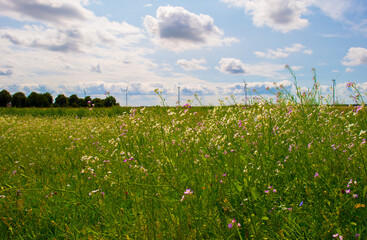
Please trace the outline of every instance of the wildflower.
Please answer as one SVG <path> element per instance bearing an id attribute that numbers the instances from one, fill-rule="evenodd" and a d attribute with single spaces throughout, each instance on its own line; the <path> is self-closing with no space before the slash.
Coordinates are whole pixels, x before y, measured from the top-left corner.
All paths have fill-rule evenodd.
<path id="1" fill-rule="evenodd" d="M 190 189 L 185 189 L 187 190 L 183 193 L 187 195 L 189 194 L 193 194 L 193 191 Z"/>
<path id="2" fill-rule="evenodd" d="M 319 177 L 319 174 L 316 172 L 314 176 L 314 178 Z"/>
<path id="3" fill-rule="evenodd" d="M 303 201 L 300 201 L 302 202 L 298 205 L 301 206 L 303 205 Z"/>
<path id="4" fill-rule="evenodd" d="M 229 223 L 228 226 L 228 228 L 232 228 L 233 227 L 232 223 Z"/>
<path id="5" fill-rule="evenodd" d="M 333 235 L 333 238 L 335 238 L 339 236 L 339 234 L 337 233 Z"/>
<path id="6" fill-rule="evenodd" d="M 0 198 L 5 198 L 7 196 L 3 195 L 0 195 Z"/>
<path id="7" fill-rule="evenodd" d="M 357 233 L 355 236 L 355 238 L 359 238 L 360 236 L 361 235 Z"/>
<path id="8" fill-rule="evenodd" d="M 347 189 L 346 192 L 346 194 L 349 194 L 351 190 L 349 189 Z"/>
<path id="9" fill-rule="evenodd" d="M 358 198 L 358 195 L 357 194 L 353 194 L 353 198 Z"/>
<path id="10" fill-rule="evenodd" d="M 269 190 L 267 190 L 263 191 L 267 194 L 269 193 Z"/>
<path id="11" fill-rule="evenodd" d="M 357 115 L 358 113 L 363 107 L 362 106 L 357 106 L 359 107 L 356 107 L 355 112 Z"/>

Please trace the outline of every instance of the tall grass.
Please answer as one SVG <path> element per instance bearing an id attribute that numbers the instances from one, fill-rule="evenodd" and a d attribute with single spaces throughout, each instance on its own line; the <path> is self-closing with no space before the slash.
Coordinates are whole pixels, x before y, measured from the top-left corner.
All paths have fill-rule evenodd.
<path id="1" fill-rule="evenodd" d="M 363 108 L 341 108 L 288 101 L 281 101 L 276 105 L 261 100 L 251 107 L 240 105 L 230 107 L 222 106 L 200 111 L 188 105 L 174 108 L 156 107 L 135 109 L 110 117 L 100 114 L 75 118 L 74 114 L 51 115 L 46 116 L 29 114 L 0 114 L 0 157 L 1 165 L 0 184 L 0 238 L 5 239 L 242 239 L 329 239 L 342 236 L 346 239 L 365 238 L 367 231 L 366 195 L 367 191 L 366 140 L 367 123 L 366 112 Z"/>

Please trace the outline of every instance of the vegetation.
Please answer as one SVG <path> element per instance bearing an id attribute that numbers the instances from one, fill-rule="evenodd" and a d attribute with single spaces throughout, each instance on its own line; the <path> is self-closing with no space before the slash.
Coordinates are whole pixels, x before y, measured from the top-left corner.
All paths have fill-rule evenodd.
<path id="1" fill-rule="evenodd" d="M 27 98 L 24 93 L 20 92 L 15 93 L 12 95 L 5 89 L 0 92 L 0 107 L 8 107 L 10 106 L 18 108 L 31 107 L 41 108 L 58 107 L 71 107 L 75 108 L 84 107 L 109 107 L 118 106 L 118 104 L 113 96 L 111 96 L 106 92 L 106 98 L 104 99 L 97 98 L 93 99 L 89 96 L 87 96 L 83 99 L 74 94 L 67 98 L 64 94 L 59 94 L 56 98 L 54 103 L 52 94 L 48 93 L 40 94 L 33 91 Z"/>
<path id="2" fill-rule="evenodd" d="M 316 93 L 317 87 L 292 97 L 280 87 L 277 104 L 272 104 L 265 99 L 253 102 L 251 106 L 240 105 L 209 108 L 194 108 L 187 104 L 181 107 L 169 108 L 165 107 L 133 108 L 112 117 L 102 113 L 103 109 L 84 109 L 89 115 L 75 115 L 77 109 L 59 109 L 74 112 L 56 117 L 27 114 L 8 114 L 2 111 L 0 119 L 0 163 L 2 167 L 0 177 L 0 239 L 7 239 L 257 239 L 364 239 L 367 235 L 367 214 L 366 210 L 367 178 L 367 113 L 363 106 L 340 108 L 319 104 Z"/>

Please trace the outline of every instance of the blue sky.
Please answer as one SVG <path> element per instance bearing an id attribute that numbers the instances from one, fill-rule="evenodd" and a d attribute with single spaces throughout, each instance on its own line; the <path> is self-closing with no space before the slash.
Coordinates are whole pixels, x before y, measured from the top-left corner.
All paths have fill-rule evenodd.
<path id="1" fill-rule="evenodd" d="M 104 97 L 104 92 L 109 91 L 121 105 L 125 104 L 125 90 L 128 85 L 129 105 L 135 106 L 159 104 L 159 99 L 153 91 L 158 87 L 169 105 L 175 105 L 177 100 L 177 86 L 181 88 L 182 100 L 194 99 L 193 94 L 197 93 L 205 105 L 217 105 L 219 100 L 234 95 L 239 103 L 244 98 L 243 79 L 247 82 L 249 89 L 255 89 L 262 94 L 267 95 L 266 87 L 274 88 L 273 82 L 291 87 L 293 79 L 284 67 L 287 63 L 295 71 L 299 85 L 304 88 L 311 88 L 313 82 L 311 68 L 315 68 L 325 98 L 331 94 L 332 78 L 336 79 L 336 93 L 339 102 L 350 103 L 351 90 L 346 88 L 347 81 L 355 82 L 362 92 L 367 92 L 367 2 L 363 0 L 187 0 L 156 1 L 142 0 L 0 0 L 0 88 L 12 92 L 49 92 L 55 97 L 60 94 L 84 96 L 84 92 L 93 97 Z"/>

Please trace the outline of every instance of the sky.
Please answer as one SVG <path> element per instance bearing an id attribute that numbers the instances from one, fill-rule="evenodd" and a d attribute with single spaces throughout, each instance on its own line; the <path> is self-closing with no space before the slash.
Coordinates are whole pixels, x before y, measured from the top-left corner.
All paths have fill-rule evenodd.
<path id="1" fill-rule="evenodd" d="M 355 82 L 361 93 L 367 93 L 367 1 L 361 0 L 169 0 L 0 0 L 0 89 L 7 89 L 11 94 L 20 91 L 28 95 L 33 91 L 40 93 L 50 92 L 55 99 L 58 94 L 98 97 L 104 98 L 107 91 L 122 105 L 126 105 L 126 88 L 129 106 L 143 106 L 160 105 L 160 97 L 153 91 L 158 88 L 167 105 L 177 105 L 179 86 L 182 104 L 191 99 L 194 105 L 199 104 L 196 93 L 202 105 L 219 105 L 219 99 L 228 103 L 243 103 L 245 94 L 244 85 L 245 81 L 248 96 L 271 96 L 270 91 L 281 84 L 294 92 L 294 79 L 284 65 L 289 65 L 295 73 L 298 85 L 303 89 L 310 89 L 313 85 L 313 73 L 310 69 L 314 68 L 324 96 L 330 103 L 332 92 L 332 79 L 335 79 L 336 100 L 341 103 L 351 103 L 352 90 L 346 87 L 348 82 Z"/>

